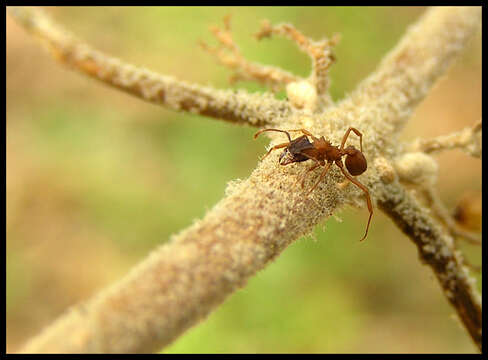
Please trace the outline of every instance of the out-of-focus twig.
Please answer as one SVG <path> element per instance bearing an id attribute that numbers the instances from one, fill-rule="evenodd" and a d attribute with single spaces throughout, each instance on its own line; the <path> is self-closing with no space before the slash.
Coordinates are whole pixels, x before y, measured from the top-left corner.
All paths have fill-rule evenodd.
<path id="1" fill-rule="evenodd" d="M 319 41 L 314 41 L 303 34 L 291 24 L 280 24 L 273 27 L 269 21 L 266 20 L 262 22 L 261 30 L 255 35 L 258 40 L 269 37 L 273 34 L 287 37 L 296 43 L 300 49 L 308 55 L 312 60 L 312 69 L 310 77 L 308 79 L 315 89 L 319 100 L 318 110 L 333 103 L 328 91 L 330 82 L 328 73 L 330 66 L 335 62 L 335 57 L 332 52 L 332 48 L 339 42 L 340 37 L 337 33 L 330 39 L 325 38 Z"/>
<path id="2" fill-rule="evenodd" d="M 456 310 L 460 320 L 468 331 L 471 337 L 481 351 L 482 342 L 482 317 L 481 298 L 477 292 L 472 279 L 464 265 L 465 261 L 460 252 L 455 250 L 452 237 L 442 231 L 440 227 L 431 217 L 428 210 L 420 205 L 416 200 L 397 184 L 392 184 L 384 187 L 385 195 L 378 203 L 382 211 L 386 213 L 407 236 L 411 238 L 417 247 L 421 261 L 431 267 L 441 286 L 447 299 Z"/>
<path id="3" fill-rule="evenodd" d="M 466 128 L 458 132 L 429 139 L 418 139 L 410 146 L 410 150 L 415 151 L 422 151 L 426 153 L 433 153 L 458 148 L 470 155 L 474 157 L 481 158 L 482 152 L 482 122 L 480 121 L 474 125 Z"/>
<path id="4" fill-rule="evenodd" d="M 426 199 L 430 207 L 434 212 L 439 219 L 445 224 L 451 234 L 455 237 L 459 237 L 472 244 L 477 245 L 481 245 L 481 236 L 464 230 L 459 227 L 456 223 L 452 217 L 449 212 L 442 203 L 434 187 L 429 186 L 429 187 L 423 189 L 422 193 Z"/>
<path id="5" fill-rule="evenodd" d="M 210 29 L 221 45 L 217 47 L 208 46 L 203 40 L 200 44 L 204 50 L 212 54 L 224 65 L 236 71 L 230 80 L 233 82 L 241 80 L 253 80 L 269 86 L 273 91 L 277 91 L 282 87 L 289 83 L 299 81 L 300 78 L 284 70 L 274 66 L 270 66 L 248 61 L 241 53 L 239 48 L 232 38 L 230 23 L 230 14 L 224 18 L 224 28 L 222 29 L 214 25 Z"/>
<path id="6" fill-rule="evenodd" d="M 219 90 L 178 80 L 171 76 L 161 75 L 143 68 L 137 67 L 123 62 L 94 49 L 85 43 L 79 40 L 55 22 L 40 8 L 10 7 L 9 12 L 23 27 L 42 41 L 58 61 L 74 69 L 100 81 L 144 100 L 161 105 L 167 108 L 179 111 L 185 111 L 237 123 L 259 127 L 273 124 L 283 118 L 289 116 L 289 107 L 287 103 L 276 100 L 271 94 L 251 94 L 244 91 Z"/>

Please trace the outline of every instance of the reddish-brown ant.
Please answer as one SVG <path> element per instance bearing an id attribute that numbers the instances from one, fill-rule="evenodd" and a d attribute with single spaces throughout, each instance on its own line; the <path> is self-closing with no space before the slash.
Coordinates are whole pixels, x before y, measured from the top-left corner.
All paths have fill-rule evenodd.
<path id="1" fill-rule="evenodd" d="M 365 234 L 360 241 L 362 241 L 366 238 L 373 213 L 373 208 L 368 189 L 353 177 L 362 174 L 367 168 L 367 162 L 362 152 L 362 133 L 355 128 L 350 127 L 344 135 L 340 147 L 334 146 L 322 136 L 318 138 L 305 129 L 290 130 L 286 131 L 277 129 L 263 129 L 257 132 L 254 136 L 256 139 L 262 132 L 272 131 L 281 132 L 287 135 L 289 142 L 280 144 L 272 147 L 263 158 L 267 156 L 275 149 L 285 148 L 279 159 L 279 163 L 282 165 L 310 160 L 315 161 L 315 164 L 306 171 L 303 177 L 301 185 L 303 187 L 305 178 L 308 173 L 320 166 L 325 166 L 316 184 L 312 187 L 308 193 L 312 192 L 322 180 L 325 176 L 333 163 L 337 165 L 346 178 L 365 192 L 369 212 L 369 216 Z M 346 140 L 352 130 L 360 138 L 360 151 L 353 146 L 344 147 Z M 295 131 L 302 132 L 304 135 L 292 140 L 288 131 Z M 342 160 L 342 156 L 346 156 L 345 162 L 346 172 Z M 308 138 L 312 138 L 312 143 Z"/>

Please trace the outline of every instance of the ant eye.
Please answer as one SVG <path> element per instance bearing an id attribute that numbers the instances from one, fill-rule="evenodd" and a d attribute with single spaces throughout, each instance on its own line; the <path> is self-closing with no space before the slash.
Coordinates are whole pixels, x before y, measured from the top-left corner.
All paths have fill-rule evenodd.
<path id="1" fill-rule="evenodd" d="M 347 154 L 345 161 L 345 164 L 347 169 L 351 175 L 356 176 L 361 174 L 366 171 L 367 167 L 367 162 L 362 152 L 356 150 L 353 154 Z"/>

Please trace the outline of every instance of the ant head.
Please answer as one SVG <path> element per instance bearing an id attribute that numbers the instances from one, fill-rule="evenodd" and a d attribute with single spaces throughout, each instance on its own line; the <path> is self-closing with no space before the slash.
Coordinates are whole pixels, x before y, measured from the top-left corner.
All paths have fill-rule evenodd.
<path id="1" fill-rule="evenodd" d="M 307 161 L 310 158 L 300 153 L 296 148 L 288 146 L 283 152 L 280 156 L 279 161 L 280 165 L 286 165 L 291 163 Z"/>
<path id="2" fill-rule="evenodd" d="M 345 155 L 346 153 L 345 165 L 348 171 L 351 175 L 356 176 L 361 174 L 366 171 L 367 167 L 367 163 L 366 159 L 361 151 L 357 150 L 354 146 L 348 146 L 344 151 Z"/>
<path id="3" fill-rule="evenodd" d="M 285 165 L 296 162 L 300 162 L 307 161 L 310 157 L 306 156 L 303 152 L 314 148 L 314 146 L 308 139 L 305 135 L 290 141 L 288 145 L 280 156 L 279 161 L 280 165 Z"/>
<path id="4" fill-rule="evenodd" d="M 297 161 L 295 158 L 294 153 L 293 155 L 287 147 L 280 156 L 279 159 L 280 166 L 281 165 L 286 165 Z"/>

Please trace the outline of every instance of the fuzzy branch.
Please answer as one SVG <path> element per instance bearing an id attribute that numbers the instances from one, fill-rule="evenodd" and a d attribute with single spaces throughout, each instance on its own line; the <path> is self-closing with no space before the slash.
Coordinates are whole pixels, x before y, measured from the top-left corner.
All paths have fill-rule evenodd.
<path id="1" fill-rule="evenodd" d="M 446 72 L 447 68 L 452 62 L 463 50 L 467 41 L 479 27 L 481 20 L 481 12 L 479 7 L 466 7 L 460 8 L 440 7 L 427 10 L 420 22 L 410 27 L 406 34 L 394 50 L 384 58 L 375 72 L 362 82 L 350 97 L 344 101 L 343 107 L 350 106 L 360 107 L 367 116 L 376 116 L 373 112 L 378 112 L 382 122 L 381 131 L 397 136 L 415 108 L 426 96 L 435 82 Z M 391 143 L 397 142 L 395 137 Z"/>
<path id="2" fill-rule="evenodd" d="M 241 80 L 253 80 L 269 86 L 275 92 L 285 85 L 293 82 L 300 81 L 299 77 L 292 74 L 277 67 L 272 66 L 268 66 L 258 63 L 248 61 L 242 54 L 238 46 L 234 41 L 231 33 L 230 18 L 228 14 L 224 19 L 224 28 L 222 29 L 216 26 L 209 27 L 211 31 L 219 42 L 219 46 L 211 47 L 202 41 L 200 44 L 205 51 L 215 56 L 218 61 L 223 65 L 237 71 L 231 78 L 231 82 L 235 82 Z"/>
<path id="3" fill-rule="evenodd" d="M 282 167 L 277 165 L 278 154 L 273 153 L 258 165 L 248 179 L 230 183 L 224 198 L 199 221 L 172 238 L 170 242 L 157 249 L 125 278 L 86 303 L 69 311 L 25 346 L 23 352 L 151 352 L 162 348 L 204 318 L 231 294 L 246 283 L 248 278 L 263 268 L 291 243 L 346 204 L 364 206 L 362 191 L 352 186 L 347 187 L 337 186 L 344 178 L 337 167 L 332 168 L 314 192 L 306 196 L 308 186 L 316 181 L 320 172 L 311 173 L 304 190 L 294 185 L 305 169 L 300 163 Z M 245 109 L 251 109 L 255 120 L 251 121 L 243 113 L 239 119 L 256 124 L 271 123 L 270 117 L 281 111 L 281 115 L 276 121 L 283 130 L 306 126 L 313 134 L 326 135 L 332 143 L 338 144 L 348 126 L 354 126 L 363 130 L 364 153 L 371 167 L 359 178 L 369 189 L 373 199 L 418 246 L 420 257 L 434 272 L 444 292 L 477 346 L 481 348 L 481 308 L 479 298 L 466 271 L 459 253 L 454 250 L 452 239 L 401 185 L 394 163 L 404 150 L 397 140 L 398 134 L 417 104 L 428 94 L 429 89 L 461 51 L 480 25 L 481 8 L 431 8 L 407 33 L 395 49 L 383 60 L 378 69 L 347 98 L 336 106 L 327 107 L 322 113 L 310 114 L 268 98 L 248 97 L 245 103 Z M 61 60 L 85 69 L 86 58 L 79 60 L 73 58 L 73 46 L 61 53 Z M 90 53 L 88 64 L 96 69 L 88 72 L 98 77 L 105 61 Z M 208 90 L 214 114 L 231 114 L 230 106 L 216 107 L 215 90 Z M 194 93 L 183 92 L 192 104 L 202 97 L 202 90 L 198 86 Z M 271 134 L 273 141 L 284 141 L 279 135 Z M 177 89 L 186 88 L 179 82 L 172 82 Z M 164 105 L 174 109 L 173 103 L 163 100 Z M 261 105 L 261 111 L 256 111 L 256 103 Z M 176 90 L 165 87 L 165 93 Z M 264 109 L 274 109 L 268 114 Z"/>
<path id="4" fill-rule="evenodd" d="M 482 148 L 481 134 L 482 128 L 482 122 L 478 121 L 474 126 L 465 128 L 461 131 L 427 140 L 422 139 L 416 140 L 411 146 L 412 151 L 422 151 L 426 153 L 433 153 L 458 148 L 470 155 L 474 157 L 481 158 Z"/>
<path id="5" fill-rule="evenodd" d="M 232 36 L 229 16 L 224 17 L 224 28 L 214 26 L 210 27 L 220 46 L 212 47 L 201 41 L 203 49 L 216 57 L 221 64 L 232 69 L 236 72 L 231 78 L 232 82 L 240 80 L 253 80 L 269 86 L 274 93 L 285 86 L 289 102 L 295 109 L 303 109 L 310 113 L 319 111 L 334 103 L 328 91 L 330 80 L 328 76 L 328 72 L 335 59 L 332 53 L 332 47 L 336 45 L 340 37 L 336 34 L 330 39 L 324 39 L 320 41 L 313 41 L 301 33 L 292 24 L 281 24 L 273 27 L 267 20 L 262 22 L 261 30 L 254 36 L 259 40 L 270 37 L 274 34 L 284 36 L 295 42 L 297 46 L 312 59 L 312 68 L 310 76 L 305 79 L 276 67 L 248 61 L 241 53 Z"/>
<path id="6" fill-rule="evenodd" d="M 455 250 L 452 237 L 443 231 L 440 226 L 430 215 L 428 209 L 423 207 L 400 186 L 396 185 L 384 186 L 384 196 L 378 200 L 378 204 L 382 211 L 386 213 L 405 234 L 413 240 L 418 249 L 420 261 L 430 266 L 433 270 L 448 300 L 456 310 L 461 321 L 480 350 L 482 339 L 482 320 L 481 297 L 477 294 L 474 284 L 474 279 L 470 277 L 463 258 L 460 252 Z"/>
<path id="7" fill-rule="evenodd" d="M 83 73 L 104 83 L 149 102 L 161 105 L 169 109 L 180 111 L 186 111 L 235 123 L 245 124 L 258 127 L 275 124 L 289 114 L 289 106 L 284 102 L 277 101 L 271 94 L 251 94 L 241 90 L 236 92 L 229 90 L 220 90 L 186 82 L 125 63 L 115 58 L 108 56 L 77 39 L 71 34 L 60 26 L 52 21 L 42 9 L 36 8 L 16 8 L 9 8 L 10 14 L 27 30 L 45 43 L 55 59 L 73 69 Z"/>
<path id="8" fill-rule="evenodd" d="M 331 50 L 339 41 L 339 35 L 337 34 L 330 39 L 325 39 L 318 41 L 313 41 L 301 33 L 291 24 L 281 24 L 273 26 L 267 21 L 263 21 L 261 30 L 256 35 L 258 40 L 269 37 L 273 34 L 287 37 L 296 43 L 300 49 L 308 55 L 312 61 L 312 71 L 309 80 L 314 86 L 319 97 L 324 103 L 325 107 L 333 102 L 328 93 L 328 89 L 330 81 L 328 75 L 329 69 L 335 60 L 335 58 Z"/>

